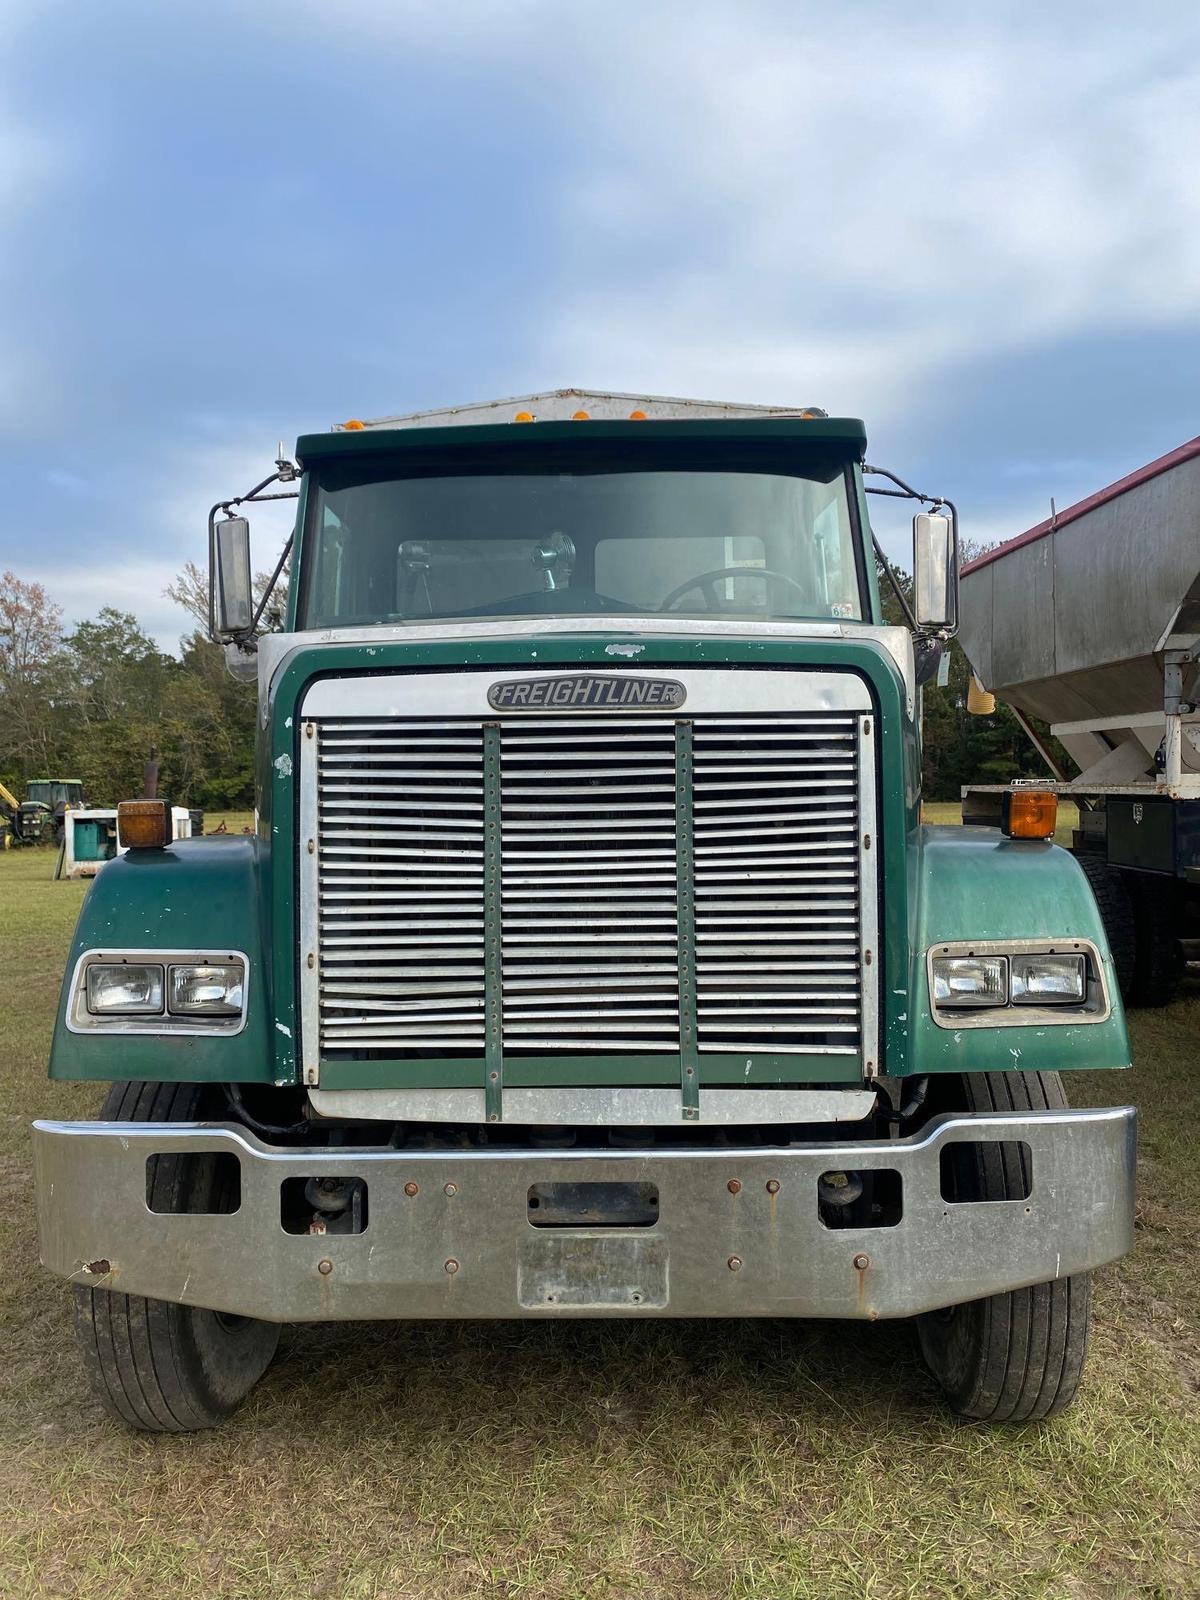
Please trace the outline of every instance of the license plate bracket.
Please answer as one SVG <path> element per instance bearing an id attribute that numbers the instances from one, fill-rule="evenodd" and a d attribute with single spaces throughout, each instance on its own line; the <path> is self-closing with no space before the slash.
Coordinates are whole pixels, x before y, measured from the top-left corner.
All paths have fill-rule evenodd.
<path id="1" fill-rule="evenodd" d="M 615 1311 L 620 1310 L 641 1311 L 666 1308 L 669 1296 L 668 1248 L 664 1237 L 649 1235 L 632 1236 L 610 1233 L 599 1235 L 539 1231 L 521 1242 L 518 1259 L 518 1300 L 523 1309 Z"/>

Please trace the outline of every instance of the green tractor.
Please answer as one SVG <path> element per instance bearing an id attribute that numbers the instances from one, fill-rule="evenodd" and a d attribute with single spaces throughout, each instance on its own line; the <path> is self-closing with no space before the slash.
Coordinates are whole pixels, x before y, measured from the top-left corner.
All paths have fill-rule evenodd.
<path id="1" fill-rule="evenodd" d="M 20 801 L 4 786 L 0 784 L 0 810 L 3 814 L 4 847 L 14 844 L 62 843 L 65 829 L 63 818 L 66 811 L 84 806 L 82 781 L 73 778 L 31 779 L 26 785 L 25 798 Z"/>

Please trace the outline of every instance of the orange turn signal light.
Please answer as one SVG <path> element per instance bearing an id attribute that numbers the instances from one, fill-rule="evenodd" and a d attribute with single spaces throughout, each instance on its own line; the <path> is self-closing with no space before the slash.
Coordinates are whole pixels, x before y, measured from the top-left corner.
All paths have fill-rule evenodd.
<path id="1" fill-rule="evenodd" d="M 355 419 L 351 419 L 344 422 L 343 427 L 344 431 L 358 431 L 363 430 L 365 425 L 361 420 Z"/>
<path id="2" fill-rule="evenodd" d="M 1006 792 L 1003 797 L 1001 826 L 1004 833 L 1012 838 L 1047 839 L 1054 835 L 1057 819 L 1057 794 L 1052 791 L 1036 789 L 1017 789 Z"/>
<path id="3" fill-rule="evenodd" d="M 170 804 L 164 799 L 142 799 L 119 802 L 117 809 L 118 844 L 126 849 L 162 849 L 173 841 L 173 820 Z"/>
<path id="4" fill-rule="evenodd" d="M 629 414 L 629 420 L 647 420 L 647 414 L 644 410 L 636 409 Z"/>
<path id="5" fill-rule="evenodd" d="M 534 419 L 533 415 L 526 411 L 521 411 L 515 414 L 514 421 L 517 423 L 532 423 Z"/>
<path id="6" fill-rule="evenodd" d="M 573 414 L 572 420 L 580 421 L 583 420 L 590 420 L 590 415 L 587 411 L 579 410 Z"/>

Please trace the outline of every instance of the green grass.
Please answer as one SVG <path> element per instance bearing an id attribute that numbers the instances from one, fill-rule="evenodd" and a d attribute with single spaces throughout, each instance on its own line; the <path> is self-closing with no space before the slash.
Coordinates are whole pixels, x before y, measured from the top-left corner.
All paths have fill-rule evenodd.
<path id="1" fill-rule="evenodd" d="M 942 1411 L 904 1325 L 697 1322 L 377 1325 L 287 1329 L 278 1362 L 245 1407 L 223 1431 L 184 1438 L 137 1437 L 109 1421 L 87 1395 L 74 1354 L 66 1289 L 37 1267 L 27 1125 L 33 1115 L 91 1116 L 102 1092 L 95 1086 L 48 1083 L 43 1075 L 59 979 L 83 884 L 52 884 L 44 852 L 0 857 L 0 999 L 5 1066 L 0 1078 L 0 1164 L 5 1272 L 0 1291 L 4 1359 L 0 1432 L 0 1595 L 7 1597 L 296 1596 L 359 1600 L 458 1600 L 462 1597 L 763 1597 L 956 1597 L 1160 1597 L 1200 1594 L 1200 1286 L 1195 1131 L 1200 1122 L 1200 985 L 1167 1012 L 1134 1017 L 1135 1072 L 1073 1079 L 1076 1104 L 1138 1101 L 1142 1117 L 1142 1193 L 1137 1250 L 1098 1278 L 1095 1334 L 1082 1394 L 1064 1417 L 1036 1428 L 988 1430 L 957 1424 Z"/>

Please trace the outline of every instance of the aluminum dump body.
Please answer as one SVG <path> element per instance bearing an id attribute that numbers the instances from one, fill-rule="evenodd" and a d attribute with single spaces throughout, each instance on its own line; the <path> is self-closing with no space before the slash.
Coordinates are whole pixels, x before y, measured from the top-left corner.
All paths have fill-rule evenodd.
<path id="1" fill-rule="evenodd" d="M 1164 730 L 1164 651 L 1200 637 L 1200 441 L 1199 437 L 965 566 L 962 574 L 960 639 L 973 669 L 983 685 L 1022 712 L 1049 722 L 1082 767 L 1091 769 L 1122 740 L 1140 745 L 1145 762 L 1152 763 Z M 1194 737 L 1183 738 L 1183 769 L 1200 772 L 1200 750 Z M 1129 761 L 1106 776 L 1134 779 Z"/>
<path id="2" fill-rule="evenodd" d="M 788 417 L 825 417 L 825 411 L 813 406 L 772 406 L 700 400 L 567 388 L 459 406 L 334 425 L 334 432 L 348 428 L 379 429 L 418 428 L 514 422 L 519 415 L 537 421 L 570 421 L 582 412 L 591 420 L 624 421 L 635 413 L 649 420 L 671 420 Z"/>

